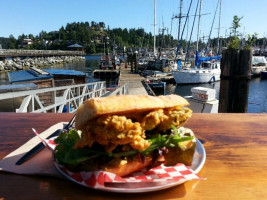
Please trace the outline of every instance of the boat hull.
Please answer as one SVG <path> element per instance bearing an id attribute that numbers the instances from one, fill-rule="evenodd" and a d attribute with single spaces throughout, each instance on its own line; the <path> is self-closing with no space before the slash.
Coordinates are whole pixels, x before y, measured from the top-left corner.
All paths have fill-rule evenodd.
<path id="1" fill-rule="evenodd" d="M 267 70 L 266 72 L 265 70 L 261 72 L 261 78 L 263 79 L 267 79 Z"/>
<path id="2" fill-rule="evenodd" d="M 260 75 L 262 71 L 264 71 L 266 68 L 266 66 L 252 66 L 252 67 L 251 71 L 252 75 Z"/>
<path id="3" fill-rule="evenodd" d="M 200 72 L 196 71 L 192 72 L 188 71 L 174 71 L 173 74 L 174 79 L 177 85 L 178 84 L 191 84 L 204 83 L 208 83 L 218 81 L 220 80 L 220 72 Z"/>

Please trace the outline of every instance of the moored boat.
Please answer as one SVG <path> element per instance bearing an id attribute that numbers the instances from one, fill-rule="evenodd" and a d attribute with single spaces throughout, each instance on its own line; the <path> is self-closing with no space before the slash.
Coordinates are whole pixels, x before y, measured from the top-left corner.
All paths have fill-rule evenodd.
<path id="1" fill-rule="evenodd" d="M 262 72 L 261 70 L 261 78 L 263 79 L 267 79 L 267 70 L 263 70 Z"/>
<path id="2" fill-rule="evenodd" d="M 265 70 L 267 66 L 267 62 L 265 57 L 263 56 L 253 56 L 252 59 L 252 64 L 251 71 L 252 75 L 257 76 L 261 75 L 261 72 Z"/>
<path id="3" fill-rule="evenodd" d="M 181 70 L 176 70 L 172 72 L 174 80 L 175 80 L 176 84 L 187 84 L 206 83 L 213 82 L 221 80 L 220 79 L 221 70 L 220 67 L 220 62 L 214 60 L 216 59 L 220 59 L 220 56 L 208 57 L 200 58 L 197 51 L 196 62 L 195 61 L 196 65 L 194 68 L 185 69 Z"/>

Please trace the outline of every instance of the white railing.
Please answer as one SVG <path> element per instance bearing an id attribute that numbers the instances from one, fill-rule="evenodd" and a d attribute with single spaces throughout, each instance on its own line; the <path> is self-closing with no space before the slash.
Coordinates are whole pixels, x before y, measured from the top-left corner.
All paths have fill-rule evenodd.
<path id="1" fill-rule="evenodd" d="M 17 113 L 31 112 L 36 113 L 42 113 L 51 112 L 55 113 L 70 112 L 76 112 L 77 109 L 85 100 L 96 97 L 106 96 L 123 95 L 128 94 L 128 86 L 129 85 L 125 84 L 114 90 L 109 92 L 106 91 L 106 82 L 96 82 L 90 83 L 77 85 L 65 86 L 61 87 L 47 88 L 34 90 L 22 91 L 3 93 L 0 94 L 0 100 L 14 99 L 16 98 L 21 99 L 20 104 L 16 110 Z"/>
<path id="2" fill-rule="evenodd" d="M 129 94 L 128 84 L 126 82 L 125 84 L 119 87 L 114 90 L 109 92 L 102 96 L 109 96 L 124 95 Z"/>
<path id="3" fill-rule="evenodd" d="M 16 112 L 34 112 L 38 113 L 49 112 L 57 113 L 68 112 L 75 112 L 80 105 L 86 100 L 90 98 L 98 97 L 103 96 L 106 92 L 106 82 L 93 82 L 95 83 L 90 83 L 77 85 L 49 88 L 38 89 L 38 90 L 21 91 L 5 93 L 0 93 L 0 100 L 3 100 L 17 98 L 23 98 L 20 105 L 16 110 Z"/>

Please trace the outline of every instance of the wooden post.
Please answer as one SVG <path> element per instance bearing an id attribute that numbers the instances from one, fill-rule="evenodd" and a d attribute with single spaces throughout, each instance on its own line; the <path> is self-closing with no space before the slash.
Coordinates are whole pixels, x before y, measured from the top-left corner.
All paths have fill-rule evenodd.
<path id="1" fill-rule="evenodd" d="M 252 50 L 236 50 L 228 49 L 223 51 L 221 63 L 221 79 L 220 83 L 219 106 L 219 112 L 224 113 L 243 113 L 247 112 L 248 97 L 249 91 L 249 81 L 251 77 L 251 72 Z"/>
<path id="2" fill-rule="evenodd" d="M 131 56 L 128 58 L 130 58 L 131 72 L 135 71 L 133 69 L 133 55 L 132 54 L 128 55 Z"/>
<path id="3" fill-rule="evenodd" d="M 135 73 L 138 73 L 138 53 L 134 53 L 134 61 Z"/>

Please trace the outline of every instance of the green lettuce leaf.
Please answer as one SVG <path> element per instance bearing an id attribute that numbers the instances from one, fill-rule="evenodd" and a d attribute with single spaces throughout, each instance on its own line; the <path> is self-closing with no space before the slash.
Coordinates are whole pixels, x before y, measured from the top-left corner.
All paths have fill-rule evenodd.
<path id="1" fill-rule="evenodd" d="M 80 164 L 86 161 L 94 159 L 100 156 L 115 157 L 132 156 L 140 153 L 144 155 L 148 155 L 155 150 L 165 147 L 174 147 L 179 146 L 180 142 L 191 140 L 195 138 L 191 136 L 187 137 L 181 137 L 178 132 L 174 130 L 174 134 L 168 135 L 155 134 L 153 138 L 148 139 L 152 143 L 146 150 L 142 151 L 136 150 L 132 150 L 123 152 L 115 153 L 114 152 L 110 153 L 103 151 L 94 150 L 93 148 L 80 148 L 74 149 L 75 144 L 80 138 L 80 133 L 72 128 L 68 133 L 64 131 L 54 140 L 57 145 L 55 149 L 55 157 L 59 162 L 59 163 L 71 166 L 75 166 Z"/>

